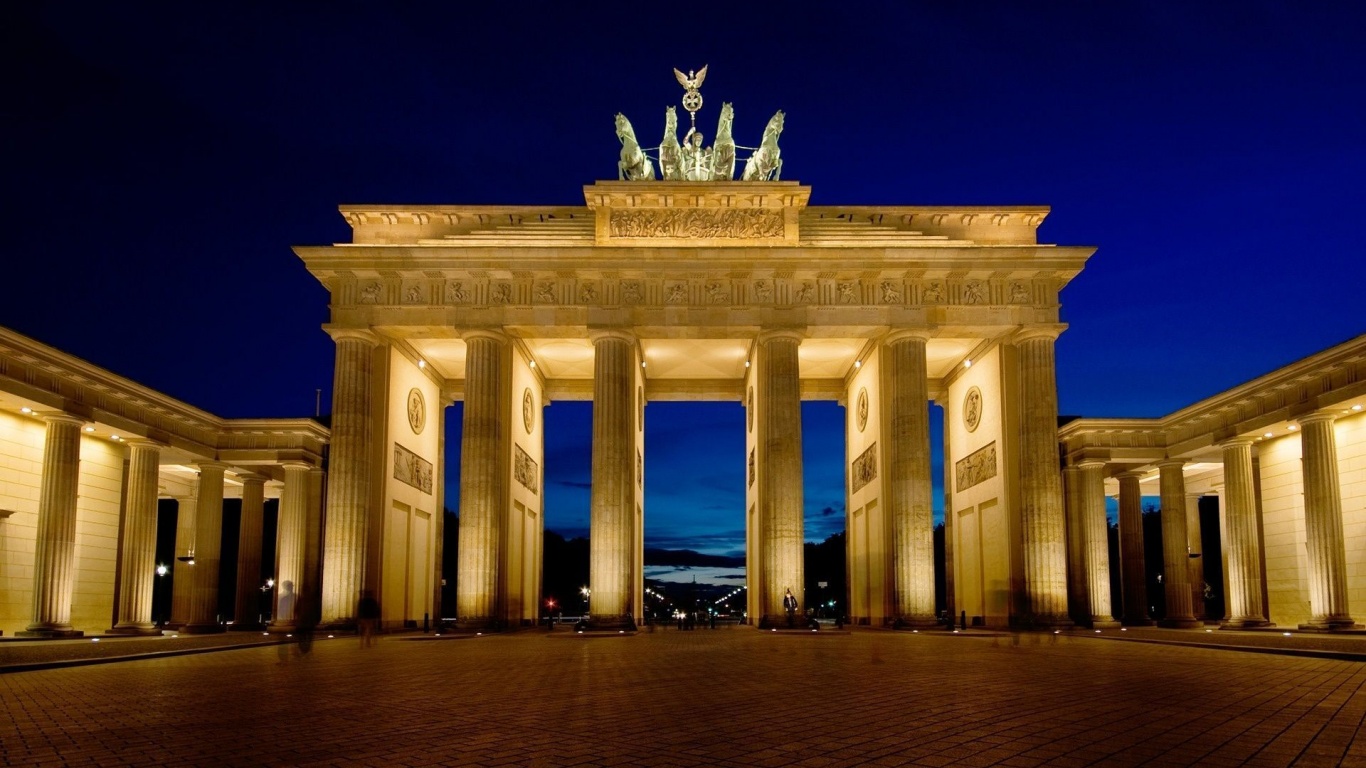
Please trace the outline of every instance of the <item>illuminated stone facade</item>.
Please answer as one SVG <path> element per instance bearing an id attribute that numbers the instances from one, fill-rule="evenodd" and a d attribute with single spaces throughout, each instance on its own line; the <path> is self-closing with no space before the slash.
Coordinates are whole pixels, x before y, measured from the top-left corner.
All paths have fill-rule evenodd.
<path id="1" fill-rule="evenodd" d="M 37 637 L 69 637 L 84 634 L 156 634 L 156 619 L 190 631 L 260 628 L 261 510 L 266 498 L 280 499 L 281 508 L 294 510 L 289 537 L 282 526 L 277 549 L 279 562 L 299 590 L 317 592 L 324 453 L 329 429 L 309 419 L 222 419 L 9 330 L 0 327 L 0 632 Z M 158 499 L 177 499 L 182 526 L 176 541 L 176 560 L 166 563 L 178 598 L 170 616 L 153 616 L 153 587 L 158 576 L 155 558 Z M 238 600 L 234 611 L 220 612 L 218 568 L 223 498 L 241 498 L 243 513 L 236 574 Z M 271 629 L 289 629 L 289 622 L 276 620 Z"/>
<path id="2" fill-rule="evenodd" d="M 1356 628 L 1353 613 L 1366 607 L 1366 336 L 1362 336 L 1158 419 L 1078 419 L 1063 426 L 1059 433 L 1066 465 L 1099 474 L 1103 483 L 1087 484 L 1080 501 L 1069 506 L 1069 517 L 1098 527 L 1105 494 L 1119 497 L 1124 605 L 1114 607 L 1127 624 L 1149 621 L 1138 507 L 1142 497 L 1160 497 L 1164 560 L 1165 626 L 1191 626 L 1206 621 L 1234 630 L 1271 626 L 1327 631 Z M 1223 553 L 1203 551 L 1198 507 L 1201 497 L 1217 497 Z M 1222 557 L 1223 584 L 1210 584 L 1209 593 L 1224 596 L 1225 612 L 1215 616 L 1205 609 L 1207 558 Z M 1087 582 L 1108 586 L 1108 576 L 1089 572 Z"/>
<path id="3" fill-rule="evenodd" d="M 625 626 L 642 614 L 644 418 L 649 400 L 736 400 L 747 407 L 747 498 L 748 616 L 758 624 L 783 616 L 782 596 L 789 587 L 803 603 L 800 400 L 829 398 L 848 405 L 850 616 L 860 623 L 917 626 L 935 621 L 928 417 L 931 400 L 946 410 L 948 467 L 989 447 L 992 471 L 974 470 L 974 485 L 950 496 L 949 525 L 955 603 L 987 623 L 1052 626 L 1067 622 L 1065 527 L 1057 453 L 1053 342 L 1060 331 L 1058 293 L 1082 268 L 1093 249 L 1039 244 L 1035 236 L 1047 208 L 808 206 L 810 189 L 794 182 L 600 182 L 585 188 L 584 206 L 342 206 L 353 241 L 295 251 L 331 294 L 330 332 L 337 340 L 337 398 L 327 521 L 324 620 L 346 621 L 360 591 L 381 593 L 387 616 L 396 578 L 410 585 L 435 569 L 434 547 L 415 547 L 417 533 L 437 533 L 416 523 L 442 508 L 445 448 L 435 434 L 413 434 L 404 407 L 415 388 L 432 407 L 434 427 L 448 402 L 465 400 L 457 614 L 468 628 L 522 625 L 537 619 L 544 484 L 526 473 L 544 466 L 540 408 L 555 400 L 594 400 L 591 587 L 593 614 L 605 627 Z M 436 492 L 428 496 L 395 480 L 385 461 L 395 443 L 436 467 Z"/>

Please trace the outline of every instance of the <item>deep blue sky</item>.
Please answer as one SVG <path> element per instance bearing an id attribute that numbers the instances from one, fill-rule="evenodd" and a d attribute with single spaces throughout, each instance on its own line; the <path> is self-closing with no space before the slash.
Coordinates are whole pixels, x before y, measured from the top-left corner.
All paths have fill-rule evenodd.
<path id="1" fill-rule="evenodd" d="M 10 10 L 0 34 L 5 65 L 4 170 L 6 290 L 0 323 L 226 417 L 311 415 L 315 388 L 331 391 L 332 342 L 318 328 L 326 318 L 326 295 L 288 248 L 347 239 L 339 203 L 581 203 L 581 185 L 612 175 L 617 151 L 611 116 L 623 110 L 648 137 L 680 94 L 670 69 L 709 66 L 703 122 L 709 133 L 720 101 L 735 103 L 737 141 L 751 143 L 774 110 L 785 109 L 784 176 L 813 186 L 813 204 L 1050 204 L 1043 239 L 1101 248 L 1062 299 L 1070 329 L 1058 343 L 1060 409 L 1082 415 L 1159 416 L 1366 330 L 1360 225 L 1366 162 L 1366 19 L 1357 4 L 1024 2 L 824 4 L 802 12 L 785 5 L 595 4 L 303 4 L 281 11 L 274 3 L 92 6 L 56 2 Z M 739 530 L 740 460 L 687 428 L 701 421 L 726 426 L 741 445 L 739 405 L 650 406 L 651 543 L 686 545 Z M 548 520 L 574 528 L 588 444 L 563 439 L 587 421 L 587 406 L 565 402 L 548 409 Z M 821 403 L 808 411 L 808 517 L 815 532 L 843 515 L 839 408 Z M 729 524 L 702 513 L 711 506 L 734 510 Z"/>

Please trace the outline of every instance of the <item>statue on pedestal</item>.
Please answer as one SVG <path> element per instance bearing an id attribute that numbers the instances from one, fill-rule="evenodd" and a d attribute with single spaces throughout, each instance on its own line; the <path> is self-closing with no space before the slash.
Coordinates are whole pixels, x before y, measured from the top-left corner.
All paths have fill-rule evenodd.
<path id="1" fill-rule="evenodd" d="M 744 164 L 742 181 L 778 181 L 781 169 L 778 139 L 783 127 L 784 113 L 780 111 L 770 120 L 759 148 L 741 147 L 735 143 L 732 134 L 734 112 L 731 103 L 722 103 L 714 147 L 705 147 L 703 134 L 696 127 L 696 114 L 703 104 L 700 88 L 708 71 L 705 65 L 698 72 L 674 70 L 676 78 L 686 91 L 682 103 L 690 118 L 690 127 L 681 144 L 677 138 L 678 118 L 674 106 L 666 109 L 665 129 L 658 152 L 660 178 L 667 181 L 732 181 L 735 176 L 738 149 L 754 150 Z M 619 112 L 616 116 L 616 133 L 622 145 L 618 167 L 618 180 L 652 180 L 656 178 L 650 157 L 639 146 L 629 120 Z"/>

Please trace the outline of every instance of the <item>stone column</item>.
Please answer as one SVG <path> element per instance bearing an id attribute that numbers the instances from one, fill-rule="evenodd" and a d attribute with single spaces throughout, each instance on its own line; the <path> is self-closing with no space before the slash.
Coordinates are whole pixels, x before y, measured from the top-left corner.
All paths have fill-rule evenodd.
<path id="1" fill-rule="evenodd" d="M 128 441 L 130 462 L 124 500 L 124 511 L 122 523 L 122 543 L 117 616 L 114 626 L 109 630 L 112 634 L 157 635 L 162 634 L 152 621 L 153 591 L 155 579 L 155 562 L 160 445 L 148 440 L 133 439 Z"/>
<path id="2" fill-rule="evenodd" d="M 353 624 L 363 582 L 366 555 L 372 468 L 372 358 L 378 338 L 369 330 L 344 329 L 331 332 L 336 345 L 330 448 L 330 485 L 328 489 L 323 560 L 322 619 L 328 624 L 347 625 Z"/>
<path id="3" fill-rule="evenodd" d="M 278 515 L 275 578 L 275 600 L 270 627 L 271 631 L 288 632 L 296 628 L 302 611 L 312 611 L 305 590 L 305 544 L 307 524 L 308 481 L 311 466 L 303 462 L 287 462 L 282 465 L 285 473 L 284 488 L 281 495 Z"/>
<path id="4" fill-rule="evenodd" d="M 1190 572 L 1187 542 L 1184 477 L 1183 472 L 1185 460 L 1171 459 L 1159 462 L 1161 507 L 1164 565 L 1164 590 L 1167 613 L 1158 625 L 1167 628 L 1194 628 L 1202 624 L 1193 617 L 1191 602 Z"/>
<path id="5" fill-rule="evenodd" d="M 1303 486 L 1311 618 L 1301 629 L 1335 630 L 1357 628 L 1349 612 L 1341 498 L 1333 414 L 1316 413 L 1300 419 L 1301 431 Z"/>
<path id="6" fill-rule="evenodd" d="M 464 336 L 467 343 L 461 457 L 457 591 L 457 616 L 462 629 L 493 629 L 502 619 L 500 585 L 500 548 L 508 504 L 507 442 L 509 438 L 510 352 L 508 338 L 499 332 L 479 331 Z"/>
<path id="7" fill-rule="evenodd" d="M 936 627 L 934 561 L 926 351 L 927 337 L 923 332 L 897 331 L 887 338 L 882 346 L 880 387 L 886 410 L 882 440 L 885 447 L 887 510 L 893 529 L 894 596 L 897 622 L 904 627 Z"/>
<path id="8" fill-rule="evenodd" d="M 804 503 L 800 393 L 798 349 L 802 335 L 795 331 L 771 331 L 759 335 L 758 406 L 763 409 L 762 418 L 756 420 L 757 439 L 764 468 L 759 477 L 758 498 L 762 552 L 763 585 L 761 626 L 786 626 L 786 613 L 783 602 L 789 588 L 798 602 L 797 615 L 804 614 L 804 552 L 803 521 Z"/>
<path id="9" fill-rule="evenodd" d="M 320 618 L 322 529 L 323 525 L 323 501 L 325 497 L 326 472 L 320 468 L 314 467 L 309 470 L 306 482 L 307 488 L 305 507 L 306 522 L 304 548 L 304 570 L 301 584 L 295 588 L 307 604 L 312 606 L 313 613 L 311 618 L 316 621 Z"/>
<path id="10" fill-rule="evenodd" d="M 1205 560 L 1203 550 L 1200 514 L 1200 494 L 1188 494 L 1185 501 L 1187 532 L 1187 543 L 1189 554 L 1190 579 L 1192 599 L 1192 613 L 1195 618 L 1202 621 L 1206 618 L 1205 611 Z"/>
<path id="11" fill-rule="evenodd" d="M 1149 626 L 1153 624 L 1148 612 L 1141 493 L 1139 484 L 1142 476 L 1141 472 L 1124 472 L 1117 476 L 1120 488 L 1119 501 L 1119 518 L 1122 591 L 1124 600 L 1122 620 L 1124 624 L 1134 626 Z"/>
<path id="12" fill-rule="evenodd" d="M 84 632 L 74 630 L 70 624 L 77 514 L 77 497 L 82 419 L 64 414 L 44 416 L 46 426 L 39 503 L 33 589 L 33 620 L 18 637 L 80 637 Z"/>
<path id="13" fill-rule="evenodd" d="M 1254 485 L 1251 439 L 1239 438 L 1222 443 L 1225 484 L 1224 502 L 1226 530 L 1222 539 L 1227 560 L 1226 579 L 1228 585 L 1226 611 L 1228 618 L 1220 625 L 1224 630 L 1269 626 L 1263 601 L 1261 558 L 1262 543 L 1257 522 L 1256 492 Z"/>
<path id="14" fill-rule="evenodd" d="M 634 438 L 636 341 L 633 335 L 615 331 L 594 332 L 592 339 L 595 347 L 590 538 L 590 611 L 594 628 L 634 628 L 630 613 L 631 579 L 634 550 L 634 497 L 635 443 Z"/>
<path id="15" fill-rule="evenodd" d="M 210 633 L 223 631 L 224 627 L 219 621 L 219 576 L 221 549 L 224 475 L 228 465 L 219 462 L 208 461 L 199 463 L 199 480 L 195 529 L 195 563 L 192 569 L 193 585 L 189 618 L 183 630 L 188 633 Z"/>
<path id="16" fill-rule="evenodd" d="M 194 568 L 191 561 L 183 558 L 192 558 L 195 550 L 195 523 L 197 516 L 198 477 L 192 482 L 192 488 L 190 497 L 177 498 L 177 523 L 175 539 L 175 560 L 172 564 L 172 600 L 171 615 L 166 627 L 176 629 L 183 628 L 190 618 L 194 585 Z"/>
<path id="17" fill-rule="evenodd" d="M 1079 465 L 1081 516 L 1080 526 L 1082 558 L 1088 599 L 1088 622 L 1094 628 L 1118 627 L 1119 622 L 1115 621 L 1111 601 L 1108 532 L 1104 487 L 1104 461 L 1082 461 Z"/>
<path id="18" fill-rule="evenodd" d="M 1054 342 L 1064 326 L 1025 327 L 1015 338 L 1018 357 L 1020 418 L 1018 435 L 1020 462 L 1025 587 L 1029 605 L 1029 624 L 1039 627 L 1067 626 L 1073 624 L 1068 616 L 1065 520 L 1063 507 L 1057 439 L 1057 403 Z"/>
<path id="19" fill-rule="evenodd" d="M 1078 624 L 1088 624 L 1090 619 L 1089 583 L 1085 566 L 1085 503 L 1081 470 L 1076 466 L 1066 466 L 1062 471 L 1067 529 L 1068 613 Z"/>
<path id="20" fill-rule="evenodd" d="M 259 616 L 264 505 L 264 477 L 245 473 L 241 478 L 243 485 L 241 501 L 241 509 L 234 618 L 231 628 L 235 630 L 259 630 L 262 624 Z"/>

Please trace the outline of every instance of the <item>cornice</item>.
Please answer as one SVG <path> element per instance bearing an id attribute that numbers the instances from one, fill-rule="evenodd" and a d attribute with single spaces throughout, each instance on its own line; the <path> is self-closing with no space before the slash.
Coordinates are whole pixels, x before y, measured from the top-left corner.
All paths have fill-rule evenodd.
<path id="1" fill-rule="evenodd" d="M 58 411 L 79 412 L 81 419 L 114 425 L 130 439 L 151 439 L 168 448 L 177 448 L 198 456 L 210 456 L 223 447 L 256 449 L 287 443 L 289 447 L 309 448 L 316 455 L 330 439 L 330 430 L 312 419 L 224 419 L 6 328 L 0 326 L 0 388 Z"/>

